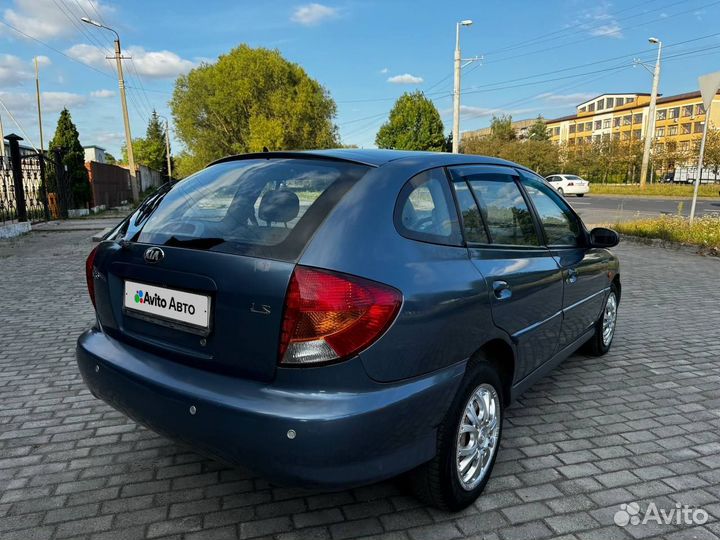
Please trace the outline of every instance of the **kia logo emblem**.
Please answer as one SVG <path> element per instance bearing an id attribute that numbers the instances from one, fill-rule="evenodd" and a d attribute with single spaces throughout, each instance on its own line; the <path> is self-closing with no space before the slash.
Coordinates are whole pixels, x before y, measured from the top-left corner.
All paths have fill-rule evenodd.
<path id="1" fill-rule="evenodd" d="M 151 263 L 156 263 L 164 259 L 165 254 L 161 248 L 157 247 L 151 247 L 146 250 L 144 254 L 144 258 L 146 262 Z"/>

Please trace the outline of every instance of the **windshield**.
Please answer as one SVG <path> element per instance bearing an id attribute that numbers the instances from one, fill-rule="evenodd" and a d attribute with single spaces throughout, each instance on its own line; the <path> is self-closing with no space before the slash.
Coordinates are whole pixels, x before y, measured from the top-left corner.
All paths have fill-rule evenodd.
<path id="1" fill-rule="evenodd" d="M 350 163 L 313 159 L 255 159 L 231 161 L 211 166 L 180 182 L 167 191 L 144 203 L 130 220 L 133 227 L 132 240 L 143 243 L 222 251 L 291 260 L 297 257 L 315 230 L 351 185 L 367 172 L 368 167 Z"/>
<path id="2" fill-rule="evenodd" d="M 578 176 L 574 175 L 567 175 L 564 177 L 568 180 L 575 181 L 582 181 L 583 179 Z"/>

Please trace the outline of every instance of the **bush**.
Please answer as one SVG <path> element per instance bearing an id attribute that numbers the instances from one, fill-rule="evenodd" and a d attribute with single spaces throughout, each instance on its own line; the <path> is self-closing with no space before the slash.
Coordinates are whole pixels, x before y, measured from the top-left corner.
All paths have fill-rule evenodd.
<path id="1" fill-rule="evenodd" d="M 720 217 L 708 216 L 696 218 L 692 224 L 686 218 L 679 216 L 662 216 L 657 218 L 615 224 L 615 228 L 619 233 L 646 238 L 658 239 L 703 247 L 720 251 Z"/>

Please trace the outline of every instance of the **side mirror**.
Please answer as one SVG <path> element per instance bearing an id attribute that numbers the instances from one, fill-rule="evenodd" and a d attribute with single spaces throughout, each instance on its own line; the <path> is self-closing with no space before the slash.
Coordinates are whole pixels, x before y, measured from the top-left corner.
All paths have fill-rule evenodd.
<path id="1" fill-rule="evenodd" d="M 598 227 L 590 230 L 590 241 L 591 247 L 602 248 L 610 248 L 619 244 L 620 239 L 618 233 L 614 230 L 602 227 Z"/>

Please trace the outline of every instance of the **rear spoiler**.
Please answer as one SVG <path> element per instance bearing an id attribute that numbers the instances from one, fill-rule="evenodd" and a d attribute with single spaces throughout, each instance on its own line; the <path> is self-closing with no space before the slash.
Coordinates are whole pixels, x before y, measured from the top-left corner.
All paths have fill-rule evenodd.
<path id="1" fill-rule="evenodd" d="M 329 155 L 322 153 L 315 153 L 311 151 L 266 151 L 241 154 L 227 156 L 211 162 L 205 166 L 210 166 L 222 163 L 252 159 L 308 159 L 351 163 L 363 165 L 371 167 L 377 167 L 377 164 L 359 159 L 354 159 Z"/>

